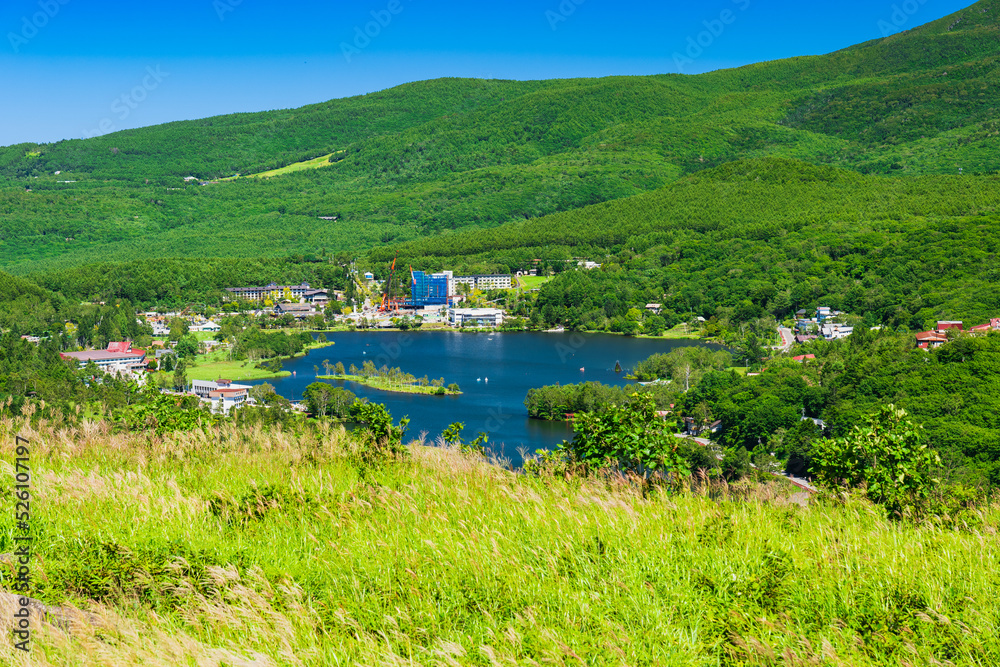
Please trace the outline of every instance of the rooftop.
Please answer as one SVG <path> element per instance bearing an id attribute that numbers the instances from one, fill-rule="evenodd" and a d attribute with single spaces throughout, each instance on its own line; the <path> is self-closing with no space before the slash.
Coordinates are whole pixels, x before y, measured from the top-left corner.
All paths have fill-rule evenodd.
<path id="1" fill-rule="evenodd" d="M 63 358 L 73 358 L 82 361 L 135 360 L 141 359 L 146 355 L 143 353 L 131 352 L 125 353 L 115 352 L 111 352 L 107 350 L 89 350 L 85 351 L 60 353 Z"/>
<path id="2" fill-rule="evenodd" d="M 452 311 L 457 314 L 466 315 L 478 315 L 501 314 L 505 311 L 501 309 L 485 308 L 453 308 Z"/>

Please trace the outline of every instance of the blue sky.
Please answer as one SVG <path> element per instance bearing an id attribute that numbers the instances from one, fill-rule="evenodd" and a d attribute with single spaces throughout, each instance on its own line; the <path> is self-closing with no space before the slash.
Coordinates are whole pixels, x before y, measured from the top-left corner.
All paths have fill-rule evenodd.
<path id="1" fill-rule="evenodd" d="M 782 0 L 633 1 L 629 0 L 507 0 L 503 2 L 434 3 L 430 0 L 285 0 L 175 0 L 158 2 L 82 0 L 3 0 L 0 12 L 0 145 L 83 137 L 128 128 L 234 112 L 287 108 L 383 89 L 405 82 L 447 76 L 531 79 L 681 72 L 690 74 L 790 56 L 825 53 L 940 18 L 971 4 L 972 0 L 846 0 L 809 4 Z"/>

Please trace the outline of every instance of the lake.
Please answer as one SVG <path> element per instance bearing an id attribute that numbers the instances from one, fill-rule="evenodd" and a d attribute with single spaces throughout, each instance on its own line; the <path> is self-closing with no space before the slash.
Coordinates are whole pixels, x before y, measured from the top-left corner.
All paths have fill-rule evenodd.
<path id="1" fill-rule="evenodd" d="M 416 438 L 425 430 L 430 443 L 452 422 L 465 422 L 464 438 L 471 441 L 480 430 L 490 433 L 490 447 L 519 466 L 522 460 L 519 449 L 551 448 L 574 434 L 569 424 L 548 422 L 529 419 L 523 402 L 530 388 L 554 384 L 572 384 L 591 380 L 618 386 L 632 384 L 623 377 L 636 363 L 656 353 L 666 353 L 679 347 L 706 345 L 696 341 L 640 339 L 602 334 L 557 333 L 468 333 L 437 331 L 433 332 L 347 332 L 326 334 L 333 346 L 313 351 L 303 357 L 285 362 L 284 369 L 296 373 L 291 377 L 268 380 L 280 395 L 292 400 L 301 400 L 304 388 L 316 380 L 315 365 L 323 375 L 323 359 L 359 367 L 369 359 L 379 366 L 397 367 L 417 377 L 444 378 L 447 383 L 458 383 L 464 393 L 459 396 L 434 396 L 383 392 L 352 383 L 330 382 L 348 389 L 355 394 L 386 405 L 396 420 L 407 415 L 411 420 L 407 436 Z M 615 373 L 616 361 L 627 372 Z M 717 345 L 708 345 L 713 349 L 723 349 Z"/>

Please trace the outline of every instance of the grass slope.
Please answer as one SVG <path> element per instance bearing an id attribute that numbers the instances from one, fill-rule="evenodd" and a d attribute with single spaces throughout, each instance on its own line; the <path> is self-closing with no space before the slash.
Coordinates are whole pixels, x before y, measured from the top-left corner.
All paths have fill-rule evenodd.
<path id="1" fill-rule="evenodd" d="M 270 178 L 287 174 L 330 166 L 332 164 L 331 159 L 335 154 L 328 154 L 330 155 L 321 156 L 313 159 L 295 163 L 276 169 L 255 174 L 244 176 L 247 178 Z"/>
<path id="2" fill-rule="evenodd" d="M 189 380 L 196 380 L 213 381 L 223 378 L 235 381 L 245 381 L 286 377 L 292 376 L 290 371 L 281 371 L 275 373 L 268 370 L 255 368 L 255 362 L 233 361 L 223 361 L 205 361 L 186 369 L 186 375 Z"/>
<path id="3" fill-rule="evenodd" d="M 300 434 L 268 429 L 223 430 L 163 436 L 108 435 L 109 425 L 91 421 L 71 430 L 48 423 L 38 429 L 4 416 L 0 433 L 7 440 L 20 433 L 32 442 L 33 596 L 49 604 L 74 605 L 95 614 L 65 631 L 46 625 L 35 628 L 33 665 L 223 664 L 615 665 L 930 664 L 996 664 L 1000 659 L 996 532 L 1000 514 L 994 505 L 973 514 L 957 528 L 889 523 L 866 503 L 794 505 L 783 486 L 719 488 L 681 495 L 645 494 L 621 484 L 525 478 L 450 451 L 414 447 L 409 462 L 359 470 L 345 454 L 353 445 L 340 428 Z M 6 493 L 0 515 L 0 552 L 14 550 L 13 495 Z M 12 564 L 0 563 L 0 583 L 10 591 Z M 9 637 L 0 650 L 15 660 Z"/>

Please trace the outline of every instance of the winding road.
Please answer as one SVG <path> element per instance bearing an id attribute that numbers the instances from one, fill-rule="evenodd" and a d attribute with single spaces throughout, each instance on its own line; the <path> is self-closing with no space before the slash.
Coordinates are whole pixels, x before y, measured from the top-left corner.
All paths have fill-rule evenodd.
<path id="1" fill-rule="evenodd" d="M 781 351 L 786 352 L 791 348 L 794 343 L 794 333 L 790 328 L 780 327 L 777 329 L 782 340 L 782 345 L 777 348 Z"/>

